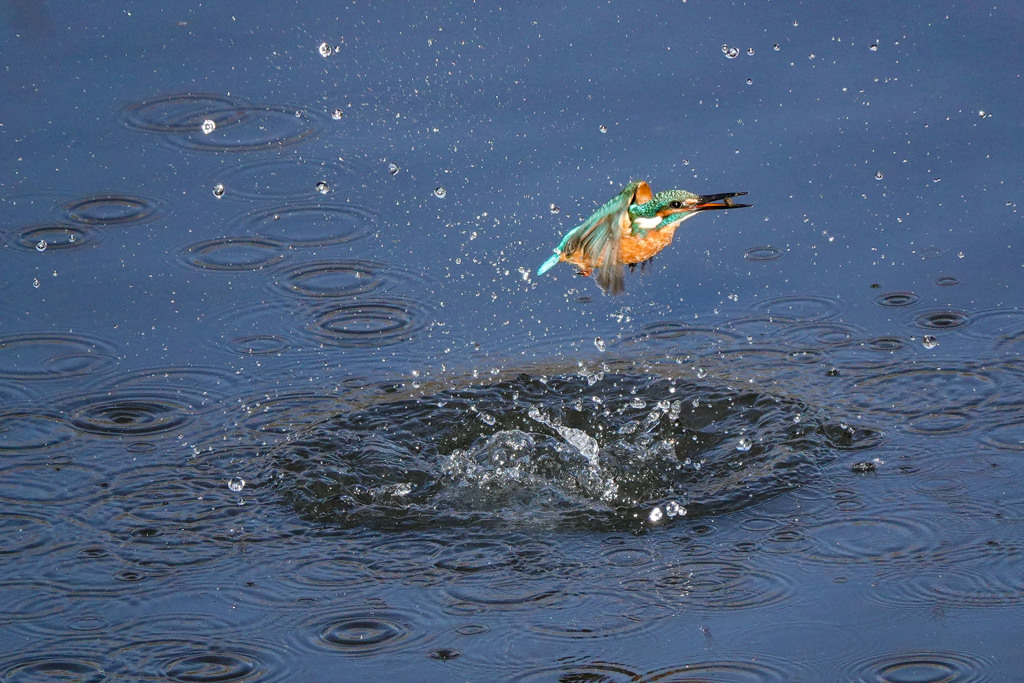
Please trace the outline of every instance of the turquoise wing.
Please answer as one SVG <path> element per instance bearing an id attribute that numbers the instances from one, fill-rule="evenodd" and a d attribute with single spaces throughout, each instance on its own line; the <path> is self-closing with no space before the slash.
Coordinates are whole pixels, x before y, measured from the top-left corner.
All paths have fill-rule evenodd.
<path id="1" fill-rule="evenodd" d="M 562 254 L 571 255 L 591 268 L 597 270 L 596 281 L 601 288 L 612 295 L 624 291 L 624 273 L 619 251 L 622 220 L 629 220 L 628 210 L 640 186 L 647 184 L 642 181 L 636 181 L 627 186 L 614 198 L 601 207 L 585 221 L 566 235 L 555 249 L 555 253 L 538 269 L 538 275 L 545 272 L 559 261 Z"/>

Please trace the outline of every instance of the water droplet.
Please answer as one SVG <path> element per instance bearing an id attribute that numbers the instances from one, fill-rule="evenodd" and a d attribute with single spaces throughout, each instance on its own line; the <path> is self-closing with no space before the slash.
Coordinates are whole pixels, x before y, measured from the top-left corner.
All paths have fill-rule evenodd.
<path id="1" fill-rule="evenodd" d="M 665 506 L 665 512 L 669 517 L 684 516 L 687 514 L 687 510 L 676 501 L 669 501 Z"/>
<path id="2" fill-rule="evenodd" d="M 752 447 L 752 442 L 750 438 L 746 437 L 741 437 L 736 444 L 736 450 L 743 452 L 749 451 Z"/>
<path id="3" fill-rule="evenodd" d="M 748 56 L 752 56 L 756 53 L 753 47 L 748 47 L 746 52 Z"/>
<path id="4" fill-rule="evenodd" d="M 387 166 L 388 173 L 391 175 L 395 175 L 399 173 L 401 169 L 397 164 L 393 162 L 389 162 Z"/>
<path id="5" fill-rule="evenodd" d="M 800 413 L 796 413 L 793 417 L 793 421 L 794 423 L 798 423 L 801 421 L 802 417 Z"/>
<path id="6" fill-rule="evenodd" d="M 799 22 L 795 20 L 792 24 L 794 27 L 798 27 L 799 23 Z"/>
<path id="7" fill-rule="evenodd" d="M 932 349 L 938 346 L 939 343 L 936 337 L 932 335 L 924 335 L 922 342 L 924 348 L 928 349 Z"/>
<path id="8" fill-rule="evenodd" d="M 321 180 L 316 183 L 315 187 L 316 191 L 321 194 L 326 195 L 329 191 L 329 186 L 325 181 Z"/>
<path id="9" fill-rule="evenodd" d="M 656 523 L 660 521 L 663 517 L 663 512 L 660 507 L 654 507 L 649 514 L 649 519 L 652 523 Z"/>
<path id="10" fill-rule="evenodd" d="M 215 197 L 220 198 L 225 194 L 225 188 L 223 184 L 218 183 L 214 186 L 212 191 Z"/>
<path id="11" fill-rule="evenodd" d="M 776 51 L 780 51 L 781 48 L 779 44 L 777 43 L 773 45 L 773 50 Z"/>
<path id="12" fill-rule="evenodd" d="M 978 112 L 978 116 L 982 118 L 990 117 L 992 115 L 984 110 L 979 110 Z"/>
<path id="13" fill-rule="evenodd" d="M 228 487 L 231 491 L 236 492 L 240 492 L 244 488 L 246 484 L 245 480 L 239 477 L 233 477 L 228 482 Z"/>
<path id="14" fill-rule="evenodd" d="M 216 126 L 216 122 L 211 119 L 207 119 L 202 122 L 201 129 L 204 134 L 209 135 L 215 130 Z"/>
<path id="15" fill-rule="evenodd" d="M 747 84 L 750 85 L 754 82 L 753 81 L 751 78 L 747 78 L 746 81 Z"/>
<path id="16" fill-rule="evenodd" d="M 687 159 L 683 159 L 682 163 L 683 163 L 684 166 L 686 166 L 690 165 L 690 161 Z"/>
<path id="17" fill-rule="evenodd" d="M 599 127 L 599 131 L 602 133 L 607 133 L 608 129 L 606 125 L 602 124 Z"/>
<path id="18" fill-rule="evenodd" d="M 881 180 L 885 177 L 881 171 L 877 171 L 874 176 L 876 180 Z"/>
<path id="19" fill-rule="evenodd" d="M 433 190 L 433 194 L 436 198 L 442 199 L 446 197 L 447 193 L 446 189 L 442 186 L 438 186 Z"/>
<path id="20" fill-rule="evenodd" d="M 740 53 L 739 48 L 734 47 L 730 47 L 726 45 L 723 45 L 723 52 L 727 59 L 735 59 Z"/>
<path id="21" fill-rule="evenodd" d="M 878 46 L 877 44 L 873 44 L 869 46 L 869 50 L 874 52 L 878 50 Z"/>
<path id="22" fill-rule="evenodd" d="M 339 120 L 343 118 L 343 109 L 337 108 L 332 111 L 331 115 L 333 120 Z"/>
<path id="23" fill-rule="evenodd" d="M 606 348 L 606 345 L 604 341 L 601 337 L 595 337 L 594 342 L 595 346 L 599 351 L 604 352 Z"/>
<path id="24" fill-rule="evenodd" d="M 48 246 L 46 240 L 40 240 L 36 245 L 35 249 L 39 252 L 44 252 Z"/>
<path id="25" fill-rule="evenodd" d="M 696 372 L 696 376 L 700 379 L 704 379 L 707 375 L 707 370 L 703 368 L 697 368 Z"/>
<path id="26" fill-rule="evenodd" d="M 549 209 L 551 214 L 556 214 L 560 213 L 560 207 L 553 203 L 551 204 L 550 205 L 550 209 Z"/>
<path id="27" fill-rule="evenodd" d="M 641 409 L 647 406 L 646 402 L 642 399 L 638 397 L 635 397 L 630 400 L 630 406 L 637 409 Z"/>
<path id="28" fill-rule="evenodd" d="M 38 289 L 40 287 L 40 283 L 38 279 L 39 278 L 33 278 L 32 285 L 33 287 Z"/>
<path id="29" fill-rule="evenodd" d="M 480 412 L 479 415 L 480 419 L 487 425 L 494 425 L 496 422 L 496 418 L 492 415 L 486 412 Z"/>
<path id="30" fill-rule="evenodd" d="M 318 50 L 321 56 L 326 58 L 330 56 L 333 52 L 333 48 L 326 42 L 322 42 L 319 46 Z"/>

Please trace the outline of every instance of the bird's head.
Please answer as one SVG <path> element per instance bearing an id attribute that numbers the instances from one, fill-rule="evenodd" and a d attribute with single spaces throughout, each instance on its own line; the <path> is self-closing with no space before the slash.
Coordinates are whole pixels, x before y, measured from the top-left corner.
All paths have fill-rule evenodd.
<path id="1" fill-rule="evenodd" d="M 661 218 L 658 228 L 664 227 L 673 223 L 677 223 L 701 211 L 707 210 L 740 208 L 752 206 L 733 202 L 732 198 L 748 194 L 744 192 L 725 193 L 710 195 L 699 195 L 683 190 L 670 190 L 657 193 L 648 201 L 635 207 L 631 212 L 637 216 L 650 219 L 655 218 Z"/>

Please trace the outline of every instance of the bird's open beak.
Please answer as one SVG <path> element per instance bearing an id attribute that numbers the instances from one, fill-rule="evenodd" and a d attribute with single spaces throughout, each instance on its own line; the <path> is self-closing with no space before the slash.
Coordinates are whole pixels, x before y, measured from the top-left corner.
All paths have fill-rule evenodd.
<path id="1" fill-rule="evenodd" d="M 733 193 L 726 193 L 700 196 L 696 204 L 691 210 L 696 211 L 716 209 L 725 209 L 749 207 L 753 205 L 748 204 L 734 203 L 732 197 L 742 196 L 748 194 L 747 192 L 735 192 Z"/>

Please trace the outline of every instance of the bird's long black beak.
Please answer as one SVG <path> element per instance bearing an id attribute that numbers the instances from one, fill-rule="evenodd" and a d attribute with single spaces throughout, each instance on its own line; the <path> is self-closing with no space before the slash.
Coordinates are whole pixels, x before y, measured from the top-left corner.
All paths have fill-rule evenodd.
<path id="1" fill-rule="evenodd" d="M 727 193 L 699 196 L 696 206 L 695 205 L 692 210 L 696 211 L 718 209 L 728 209 L 749 207 L 753 205 L 732 202 L 732 198 L 749 194 L 746 192 L 736 192 L 732 193 Z"/>

